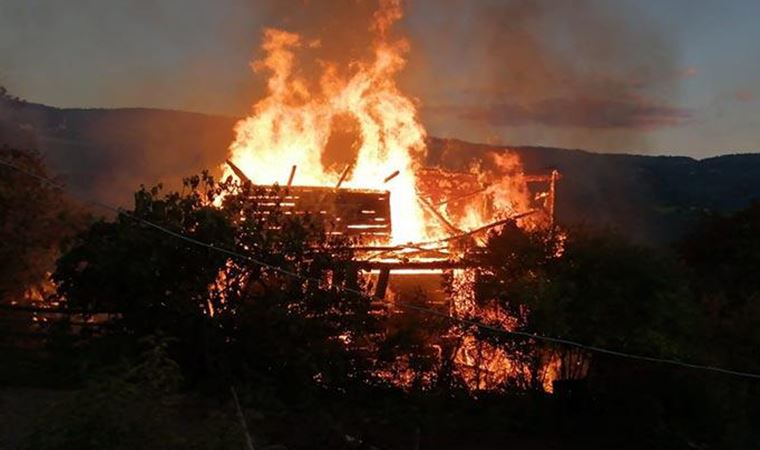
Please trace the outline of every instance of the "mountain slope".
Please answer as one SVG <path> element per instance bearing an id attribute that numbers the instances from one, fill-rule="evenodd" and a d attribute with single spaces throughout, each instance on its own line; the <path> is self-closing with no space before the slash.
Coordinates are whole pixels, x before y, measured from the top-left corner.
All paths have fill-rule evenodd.
<path id="1" fill-rule="evenodd" d="M 153 185 L 160 182 L 173 187 L 180 187 L 182 177 L 194 174 L 204 169 L 215 170 L 225 159 L 228 147 L 233 138 L 234 118 L 214 116 L 193 113 L 148 109 L 61 109 L 32 104 L 24 104 L 4 113 L 0 110 L 0 122 L 4 115 L 14 123 L 23 136 L 22 143 L 36 147 L 42 152 L 49 166 L 59 175 L 70 189 L 92 195 L 101 200 L 122 205 L 131 203 L 131 196 L 140 184 Z M 9 136 L 0 136 L 0 144 L 14 145 Z"/>
<path id="2" fill-rule="evenodd" d="M 38 146 L 53 170 L 60 175 L 71 189 L 111 203 L 129 204 L 133 192 L 141 184 L 151 185 L 160 182 L 176 188 L 180 186 L 181 178 L 207 168 L 218 174 L 218 167 L 225 159 L 236 119 L 185 112 L 148 109 L 59 109 L 40 105 L 6 101 L 0 108 L 0 144 Z M 528 173 L 543 173 L 555 168 L 563 174 L 558 186 L 557 217 L 562 224 L 583 223 L 613 227 L 643 242 L 666 242 L 680 235 L 705 212 L 727 212 L 741 208 L 760 197 L 760 154 L 728 155 L 703 160 L 675 157 L 590 153 L 586 151 L 539 147 L 511 148 L 520 155 Z M 503 148 L 460 141 L 430 138 L 428 164 L 463 169 L 474 159 Z"/>
<path id="3" fill-rule="evenodd" d="M 744 207 L 756 200 L 760 200 L 760 154 L 728 155 L 701 160 L 679 157 L 592 153 L 587 151 L 540 147 L 512 147 L 521 157 L 526 171 L 540 173 L 556 168 L 562 175 L 558 188 L 556 213 L 559 221 L 565 223 L 583 223 L 616 228 L 634 238 L 649 242 L 666 242 L 678 237 L 706 212 L 730 212 Z M 429 145 L 429 163 L 446 166 L 461 167 L 469 160 L 501 148 L 452 140 L 432 139 Z"/>

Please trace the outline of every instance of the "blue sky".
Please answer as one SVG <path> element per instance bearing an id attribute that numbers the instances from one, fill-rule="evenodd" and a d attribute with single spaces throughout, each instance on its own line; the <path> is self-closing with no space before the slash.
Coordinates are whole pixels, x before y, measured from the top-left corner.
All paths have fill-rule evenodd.
<path id="1" fill-rule="evenodd" d="M 410 0 L 400 30 L 412 40 L 409 65 L 400 82 L 405 91 L 420 101 L 422 118 L 431 134 L 485 142 L 549 145 L 605 151 L 700 156 L 760 150 L 760 2 L 751 0 L 562 0 L 531 2 L 520 0 Z M 0 82 L 15 94 L 33 101 L 64 107 L 115 107 L 144 106 L 240 115 L 261 95 L 262 81 L 251 73 L 248 62 L 255 56 L 263 26 L 278 26 L 317 35 L 330 34 L 329 26 L 319 27 L 325 4 L 352 0 L 303 0 L 272 1 L 254 0 L 68 0 L 0 0 Z"/>
<path id="2" fill-rule="evenodd" d="M 681 65 L 694 69 L 694 74 L 680 84 L 682 104 L 694 111 L 694 121 L 688 126 L 656 133 L 656 137 L 663 147 L 675 150 L 683 144 L 694 147 L 691 151 L 697 154 L 733 151 L 760 151 L 760 28 L 757 23 L 760 18 L 760 2 L 749 0 L 715 1 L 698 1 L 680 0 L 658 1 L 651 0 L 641 3 L 679 45 Z M 680 151 L 687 154 L 691 152 L 685 148 Z"/>

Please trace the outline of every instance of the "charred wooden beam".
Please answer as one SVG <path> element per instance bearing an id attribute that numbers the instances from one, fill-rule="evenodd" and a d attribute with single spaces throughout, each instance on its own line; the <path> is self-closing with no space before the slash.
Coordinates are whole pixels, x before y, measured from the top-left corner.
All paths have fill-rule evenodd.
<path id="1" fill-rule="evenodd" d="M 549 183 L 555 181 L 561 177 L 557 170 L 553 170 L 550 174 L 546 175 L 538 175 L 534 174 L 528 175 L 524 175 L 525 182 L 532 182 L 536 183 L 540 182 L 545 183 Z"/>
<path id="2" fill-rule="evenodd" d="M 465 260 L 441 260 L 437 261 L 401 261 L 397 262 L 383 261 L 360 261 L 356 262 L 358 268 L 365 271 L 380 270 L 380 278 L 382 278 L 384 271 L 388 272 L 402 270 L 408 271 L 413 270 L 417 271 L 457 269 L 478 267 L 481 265 L 475 261 Z M 377 286 L 380 287 L 380 279 Z"/>
<path id="3" fill-rule="evenodd" d="M 292 185 L 292 181 L 293 182 L 297 167 L 296 165 L 293 165 L 288 179 L 287 186 L 289 189 Z"/>
<path id="4" fill-rule="evenodd" d="M 509 217 L 460 234 L 441 239 L 421 242 L 412 242 L 396 246 L 390 246 L 386 247 L 380 246 L 376 246 L 356 247 L 355 250 L 364 250 L 369 251 L 374 250 L 379 251 L 402 250 L 410 248 L 417 248 L 450 242 L 466 238 L 472 235 L 480 233 L 491 229 L 523 218 L 539 212 L 535 209 L 526 212 L 514 215 Z"/>
<path id="5" fill-rule="evenodd" d="M 241 181 L 249 183 L 252 183 L 251 179 L 236 165 L 230 160 L 228 160 L 230 159 L 226 160 L 226 164 L 230 167 L 233 172 Z"/>
<path id="6" fill-rule="evenodd" d="M 436 206 L 439 207 L 451 203 L 455 203 L 464 200 L 482 193 L 489 189 L 490 185 L 485 185 L 481 188 L 459 196 L 439 202 Z"/>
<path id="7" fill-rule="evenodd" d="M 401 173 L 399 172 L 401 171 L 397 170 L 395 171 L 384 179 L 383 183 L 387 183 L 396 177 Z"/>
<path id="8" fill-rule="evenodd" d="M 527 212 L 511 216 L 508 218 L 500 220 L 466 232 L 460 235 L 454 236 L 440 240 L 440 242 L 447 242 L 461 239 L 492 229 L 531 215 L 537 212 L 539 210 L 532 210 Z"/>
<path id="9" fill-rule="evenodd" d="M 418 197 L 418 199 L 423 206 L 442 224 L 448 229 L 450 233 L 459 234 L 463 233 L 463 231 L 455 226 L 442 215 L 429 201 L 422 197 Z"/>
<path id="10" fill-rule="evenodd" d="M 384 250 L 380 250 L 376 247 L 374 251 L 377 252 L 362 259 L 368 261 L 380 258 L 394 257 L 398 259 L 416 257 L 446 259 L 452 255 L 447 251 L 447 247 L 431 248 L 415 247 L 407 247 L 402 250 L 391 248 Z M 353 250 L 360 251 L 361 247 Z M 363 247 L 367 249 L 371 247 Z"/>
<path id="11" fill-rule="evenodd" d="M 378 280 L 375 291 L 374 296 L 379 299 L 384 299 L 386 294 L 389 282 L 390 276 L 390 268 L 382 268 L 379 275 Z"/>
<path id="12" fill-rule="evenodd" d="M 335 190 L 339 189 L 342 184 L 345 180 L 349 172 L 350 167 L 351 169 L 351 164 L 347 164 L 340 177 L 339 180 L 336 185 Z"/>

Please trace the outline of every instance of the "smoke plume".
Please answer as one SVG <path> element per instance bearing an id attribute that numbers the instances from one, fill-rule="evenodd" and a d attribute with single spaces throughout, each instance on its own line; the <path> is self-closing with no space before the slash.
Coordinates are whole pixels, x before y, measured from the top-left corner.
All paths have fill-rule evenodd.
<path id="1" fill-rule="evenodd" d="M 547 0 L 419 0 L 405 2 L 405 18 L 393 32 L 409 39 L 408 69 L 402 74 L 402 87 L 420 102 L 424 120 L 431 134 L 483 141 L 495 136 L 499 142 L 599 148 L 609 150 L 640 150 L 650 132 L 683 125 L 691 119 L 691 111 L 678 105 L 678 87 L 690 69 L 680 68 L 674 40 L 651 18 L 645 16 L 631 3 L 584 0 L 555 1 Z M 309 44 L 301 50 L 309 53 L 300 72 L 317 81 L 325 60 L 336 61 L 344 70 L 366 55 L 372 35 L 367 27 L 377 6 L 376 0 L 338 0 L 327 2 L 290 0 L 269 2 L 267 15 L 275 19 L 273 26 L 300 33 Z"/>
<path id="2" fill-rule="evenodd" d="M 413 34 L 413 52 L 405 84 L 424 100 L 426 122 L 432 126 L 431 134 L 453 134 L 482 141 L 493 133 L 513 142 L 562 146 L 620 146 L 640 144 L 649 131 L 682 125 L 690 119 L 690 111 L 678 106 L 678 85 L 684 70 L 678 66 L 678 49 L 655 21 L 623 3 L 588 0 L 557 1 L 539 0 L 474 1 L 444 0 L 435 2 L 437 14 L 408 28 Z M 430 4 L 412 4 L 411 16 L 421 15 Z"/>

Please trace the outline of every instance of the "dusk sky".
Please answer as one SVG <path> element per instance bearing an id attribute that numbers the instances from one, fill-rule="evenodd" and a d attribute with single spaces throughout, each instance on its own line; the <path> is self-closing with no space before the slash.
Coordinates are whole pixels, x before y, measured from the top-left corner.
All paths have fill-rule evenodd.
<path id="1" fill-rule="evenodd" d="M 406 15 L 397 32 L 410 38 L 409 65 L 398 81 L 405 92 L 419 101 L 421 116 L 430 134 L 482 142 L 576 147 L 599 151 L 686 155 L 702 157 L 725 153 L 760 151 L 760 1 L 750 0 L 709 1 L 705 0 L 516 1 L 409 0 Z M 0 82 L 14 94 L 32 101 L 62 107 L 154 107 L 243 116 L 262 93 L 262 77 L 251 72 L 249 64 L 257 55 L 264 26 L 283 27 L 313 37 L 329 37 L 335 22 L 303 29 L 304 17 L 317 21 L 328 0 L 269 2 L 253 0 L 67 0 L 0 0 Z"/>

